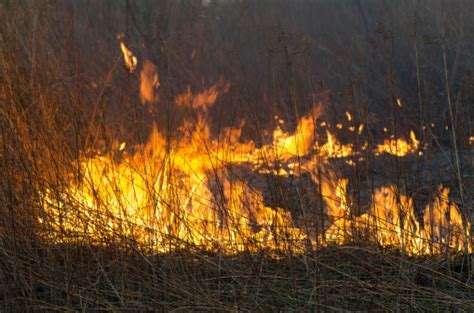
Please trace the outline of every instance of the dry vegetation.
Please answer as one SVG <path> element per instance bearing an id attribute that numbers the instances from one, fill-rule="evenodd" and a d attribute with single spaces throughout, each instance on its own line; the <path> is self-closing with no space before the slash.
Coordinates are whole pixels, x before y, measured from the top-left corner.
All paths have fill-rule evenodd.
<path id="1" fill-rule="evenodd" d="M 396 185 L 397 200 L 401 194 L 411 197 L 418 209 L 434 201 L 438 183 L 450 188 L 450 201 L 458 206 L 465 227 L 471 219 L 474 194 L 473 134 L 474 69 L 474 4 L 470 0 L 441 1 L 333 1 L 329 0 L 275 1 L 214 1 L 204 7 L 200 1 L 7 1 L 0 4 L 0 312 L 47 311 L 335 311 L 470 311 L 474 306 L 474 264 L 466 245 L 455 254 L 447 248 L 437 253 L 409 253 L 397 246 L 372 244 L 364 234 L 344 244 L 329 243 L 316 250 L 311 244 L 303 252 L 291 246 L 241 250 L 235 253 L 170 240 L 167 253 L 152 253 L 135 237 L 116 232 L 94 235 L 99 244 L 86 236 L 71 234 L 68 227 L 48 229 L 46 199 L 67 199 L 71 182 L 80 182 L 85 177 L 80 165 L 80 159 L 100 152 L 118 163 L 122 149 L 131 155 L 150 137 L 154 123 L 167 144 L 180 137 L 183 123 L 209 121 L 210 135 L 225 146 L 219 134 L 230 128 L 241 130 L 240 142 L 254 140 L 256 148 L 266 145 L 276 125 L 275 114 L 284 119 L 287 132 L 292 133 L 297 122 L 321 102 L 325 108 L 318 123 L 325 122 L 342 143 L 357 145 L 358 138 L 335 126 L 348 121 L 345 112 L 351 112 L 352 123 L 364 123 L 364 139 L 370 148 L 382 143 L 387 133 L 408 139 L 410 130 L 417 134 L 423 154 L 414 153 L 405 157 L 367 153 L 365 160 L 349 166 L 340 159 L 324 163 L 347 179 L 352 208 L 360 215 L 369 209 L 373 192 L 382 185 Z M 302 213 L 310 212 L 312 226 L 319 235 L 325 200 L 318 182 L 309 176 L 258 174 L 239 166 L 232 175 L 246 175 L 260 187 L 266 207 L 280 208 L 297 220 Z M 212 87 L 225 89 L 208 109 L 176 105 L 175 97 L 188 89 L 196 93 Z M 131 75 L 125 66 L 117 34 L 139 59 L 139 68 Z M 158 93 L 149 95 L 140 84 L 140 74 L 155 80 Z M 212 168 L 206 179 L 219 183 L 227 169 Z M 79 202 L 66 205 L 70 212 L 80 212 Z M 416 210 L 415 215 L 421 220 L 424 212 Z M 162 153 L 172 154 L 165 144 Z M 221 197 L 223 208 L 228 199 Z"/>

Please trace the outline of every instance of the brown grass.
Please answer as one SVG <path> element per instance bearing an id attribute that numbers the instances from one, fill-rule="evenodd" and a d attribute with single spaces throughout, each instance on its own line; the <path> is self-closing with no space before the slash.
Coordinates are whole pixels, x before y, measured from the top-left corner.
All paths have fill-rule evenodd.
<path id="1" fill-rule="evenodd" d="M 450 187 L 466 218 L 471 219 L 474 178 L 472 151 L 467 139 L 474 134 L 472 127 L 474 23 L 470 14 L 474 8 L 470 1 L 382 1 L 355 2 L 309 1 L 222 1 L 204 8 L 199 1 L 122 1 L 2 1 L 0 8 L 0 311 L 8 311 L 333 311 L 469 311 L 474 305 L 472 255 L 409 257 L 398 251 L 362 243 L 273 259 L 267 251 L 227 256 L 216 253 L 180 251 L 170 254 L 144 255 L 138 246 L 126 240 L 99 249 L 80 239 L 76 245 L 55 245 L 40 238 L 37 217 L 42 214 L 41 192 L 47 189 L 60 192 L 67 183 L 66 173 L 75 173 L 78 156 L 92 147 L 110 149 L 115 142 L 144 143 L 154 121 L 166 135 L 176 136 L 176 128 L 190 112 L 174 107 L 172 98 L 188 85 L 198 90 L 217 82 L 221 76 L 231 83 L 230 90 L 210 112 L 214 135 L 224 126 L 238 126 L 241 119 L 248 121 L 242 135 L 259 143 L 265 140 L 264 129 L 273 129 L 273 116 L 277 113 L 292 124 L 322 98 L 327 102 L 327 119 L 336 125 L 347 109 L 367 127 L 367 139 L 373 146 L 383 135 L 381 130 L 385 125 L 394 135 L 406 135 L 412 128 L 429 148 L 423 156 L 404 159 L 371 156 L 368 161 L 344 172 L 350 179 L 350 189 L 362 210 L 370 192 L 382 183 L 394 183 L 422 207 L 440 182 Z M 125 70 L 116 35 L 124 32 L 128 44 L 141 60 L 150 59 L 158 68 L 161 83 L 159 103 L 151 109 L 140 102 L 138 80 Z M 269 180 L 280 202 L 292 203 L 277 180 Z M 397 110 L 393 101 L 401 97 L 405 105 Z"/>

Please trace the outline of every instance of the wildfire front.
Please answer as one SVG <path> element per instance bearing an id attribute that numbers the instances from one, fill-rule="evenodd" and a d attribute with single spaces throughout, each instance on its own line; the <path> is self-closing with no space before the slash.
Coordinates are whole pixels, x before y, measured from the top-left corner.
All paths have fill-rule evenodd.
<path id="1" fill-rule="evenodd" d="M 230 311 L 470 311 L 474 302 L 472 242 L 473 164 L 472 101 L 472 21 L 463 14 L 474 5 L 465 0 L 432 2 L 380 1 L 337 3 L 328 0 L 288 1 L 160 1 L 152 2 L 34 1 L 8 1 L 0 4 L 0 169 L 0 260 L 0 311 Z"/>

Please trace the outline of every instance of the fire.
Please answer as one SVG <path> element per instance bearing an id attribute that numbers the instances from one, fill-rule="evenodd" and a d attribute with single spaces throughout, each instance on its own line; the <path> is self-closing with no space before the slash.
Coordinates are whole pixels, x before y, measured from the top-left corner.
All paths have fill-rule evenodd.
<path id="1" fill-rule="evenodd" d="M 444 251 L 448 246 L 458 251 L 462 251 L 465 245 L 469 242 L 469 252 L 471 249 L 469 239 L 469 233 L 470 229 L 469 224 L 463 225 L 463 221 L 461 213 L 456 204 L 449 201 L 449 189 L 439 185 L 438 188 L 438 193 L 435 199 L 434 203 L 427 205 L 423 218 L 424 226 L 424 237 L 428 240 L 430 240 L 429 251 L 426 252 L 439 251 Z"/>
<path id="2" fill-rule="evenodd" d="M 193 92 L 189 89 L 176 97 L 174 102 L 177 107 L 194 109 L 196 117 L 192 122 L 187 119 L 179 129 L 180 138 L 165 138 L 155 125 L 146 144 L 125 149 L 127 143 L 121 143 L 118 150 L 102 155 L 80 157 L 77 170 L 61 190 L 44 190 L 44 213 L 37 221 L 43 225 L 45 238 L 58 243 L 86 240 L 92 244 L 103 245 L 121 240 L 137 244 L 150 253 L 175 251 L 181 249 L 220 251 L 230 254 L 245 251 L 269 250 L 284 253 L 298 253 L 330 244 L 342 244 L 361 239 L 387 247 L 395 247 L 409 254 L 437 254 L 447 252 L 459 252 L 466 248 L 471 251 L 469 235 L 470 224 L 464 220 L 457 205 L 449 201 L 447 188 L 440 186 L 433 202 L 426 206 L 422 220 L 417 218 L 413 199 L 390 184 L 375 189 L 368 208 L 356 208 L 347 187 L 349 181 L 330 166 L 330 160 L 336 158 L 359 158 L 360 151 L 350 144 L 342 144 L 328 129 L 323 144 L 316 125 L 322 113 L 320 106 L 300 118 L 293 133 L 282 130 L 284 123 L 276 127 L 269 142 L 259 146 L 251 141 L 243 142 L 240 138 L 241 128 L 224 130 L 216 137 L 211 136 L 207 111 L 230 86 L 221 80 L 205 91 Z M 309 176 L 322 198 L 322 211 L 302 218 L 295 218 L 290 210 L 280 207 L 271 207 L 265 203 L 265 190 L 253 181 L 260 173 L 282 176 Z M 140 77 L 140 97 L 145 103 L 156 100 L 155 90 L 159 83 L 156 67 L 150 61 L 145 61 Z M 374 153 L 387 153 L 400 157 L 418 151 L 419 142 L 410 131 L 410 141 L 392 138 L 377 146 Z M 133 56 L 121 42 L 121 47 L 130 70 L 136 66 Z M 240 172 L 242 167 L 253 173 L 250 178 Z M 353 121 L 352 115 L 346 111 L 347 121 Z M 357 128 L 360 136 L 364 127 L 362 123 Z"/>
<path id="3" fill-rule="evenodd" d="M 352 115 L 348 112 L 346 110 L 345 114 L 346 112 L 346 116 L 349 122 L 352 120 Z"/>
<path id="4" fill-rule="evenodd" d="M 132 73 L 136 70 L 137 66 L 137 58 L 126 46 L 121 40 L 120 42 L 120 47 L 123 54 L 124 60 L 127 67 L 130 73 Z M 122 39 L 123 35 L 119 35 L 118 38 L 120 40 Z"/>
<path id="5" fill-rule="evenodd" d="M 159 78 L 156 67 L 150 60 L 144 60 L 143 67 L 140 73 L 140 96 L 142 103 L 151 103 L 155 100 L 157 100 L 157 96 L 155 93 L 155 89 L 159 87 L 160 83 L 159 82 Z"/>
<path id="6" fill-rule="evenodd" d="M 345 192 L 347 181 L 342 179 L 336 187 L 335 199 L 332 200 L 333 204 L 328 206 L 332 208 L 333 223 L 328 230 L 326 238 L 330 241 L 340 244 L 357 239 L 361 237 L 384 246 L 397 248 L 410 254 L 432 254 L 461 252 L 465 247 L 470 254 L 472 248 L 469 238 L 470 223 L 463 224 L 463 219 L 459 208 L 453 203 L 449 203 L 448 199 L 449 189 L 440 186 L 439 191 L 433 203 L 427 205 L 423 219 L 423 225 L 419 223 L 415 215 L 413 200 L 409 197 L 399 193 L 395 186 L 385 186 L 378 189 L 373 193 L 371 206 L 367 212 L 357 217 L 349 217 L 350 211 Z M 334 205 L 335 201 L 339 205 Z"/>
<path id="7" fill-rule="evenodd" d="M 335 136 L 328 131 L 326 132 L 327 136 L 327 141 L 321 148 L 324 153 L 329 157 L 334 158 L 342 158 L 347 157 L 353 155 L 353 149 L 352 145 L 344 145 L 339 142 Z"/>
<path id="8" fill-rule="evenodd" d="M 398 138 L 394 139 L 395 138 L 386 139 L 383 144 L 377 146 L 376 155 L 379 154 L 386 153 L 397 156 L 401 157 L 406 155 L 417 151 L 419 147 L 419 142 L 416 137 L 413 131 L 410 131 L 410 142 L 403 139 Z"/>

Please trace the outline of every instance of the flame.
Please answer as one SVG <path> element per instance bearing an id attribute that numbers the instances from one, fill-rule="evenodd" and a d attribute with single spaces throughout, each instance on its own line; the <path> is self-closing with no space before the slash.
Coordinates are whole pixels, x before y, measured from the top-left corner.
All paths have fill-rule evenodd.
<path id="1" fill-rule="evenodd" d="M 352 115 L 348 112 L 346 111 L 345 113 L 348 121 L 351 121 L 352 119 Z"/>
<path id="2" fill-rule="evenodd" d="M 206 90 L 196 94 L 192 93 L 189 87 L 187 91 L 176 98 L 175 102 L 178 107 L 189 107 L 195 109 L 200 109 L 206 111 L 215 103 L 220 93 L 225 93 L 230 86 L 221 80 L 217 84 Z"/>
<path id="3" fill-rule="evenodd" d="M 385 153 L 401 157 L 406 155 L 417 151 L 419 147 L 419 142 L 416 137 L 413 131 L 410 131 L 410 142 L 400 138 L 394 139 L 395 138 L 385 139 L 383 144 L 378 145 L 376 150 L 376 154 L 381 154 Z"/>
<path id="4" fill-rule="evenodd" d="M 159 87 L 160 83 L 159 84 L 159 79 L 156 67 L 150 60 L 144 60 L 143 67 L 140 73 L 140 96 L 142 104 L 147 103 L 151 103 L 155 100 L 157 96 L 155 94 L 155 89 Z"/>
<path id="5" fill-rule="evenodd" d="M 448 201 L 449 189 L 440 185 L 438 194 L 435 198 L 434 203 L 428 204 L 425 210 L 422 226 L 417 220 L 412 199 L 406 195 L 400 194 L 394 185 L 386 186 L 376 189 L 372 197 L 371 206 L 367 212 L 357 217 L 350 217 L 350 210 L 346 190 L 347 180 L 340 180 L 336 188 L 335 197 L 328 201 L 328 205 L 331 209 L 329 214 L 335 219 L 326 233 L 326 239 L 338 244 L 342 244 L 362 237 L 366 240 L 378 243 L 383 246 L 397 248 L 411 255 L 450 253 L 462 252 L 466 248 L 470 254 L 472 247 L 469 237 L 470 224 L 465 222 L 457 205 Z"/>
<path id="6" fill-rule="evenodd" d="M 464 225 L 462 216 L 456 204 L 449 201 L 449 189 L 439 185 L 438 188 L 438 193 L 435 199 L 434 203 L 427 205 L 423 218 L 424 226 L 424 237 L 431 242 L 426 252 L 440 251 L 444 253 L 447 246 L 460 252 L 465 248 L 465 244 L 469 242 L 469 237 L 470 225 L 468 224 Z M 471 252 L 472 248 L 468 244 L 468 251 Z"/>
<path id="7" fill-rule="evenodd" d="M 294 134 L 290 134 L 282 131 L 282 129 L 278 126 L 273 133 L 273 141 L 268 145 L 263 147 L 260 151 L 266 150 L 267 154 L 273 152 L 275 157 L 276 157 L 280 160 L 286 161 L 291 158 L 308 154 L 311 151 L 314 138 L 314 117 L 310 115 L 301 117 L 298 123 Z"/>
<path id="8" fill-rule="evenodd" d="M 468 230 L 470 226 L 455 203 L 449 201 L 449 189 L 440 186 L 433 202 L 426 206 L 422 221 L 417 218 L 413 199 L 391 184 L 374 189 L 368 208 L 356 208 L 348 188 L 349 180 L 343 177 L 329 164 L 332 158 L 358 158 L 360 152 L 350 144 L 343 144 L 327 129 L 325 143 L 318 143 L 317 121 L 322 112 L 320 105 L 300 118 L 293 133 L 283 131 L 284 123 L 278 123 L 269 141 L 259 146 L 252 141 L 242 142 L 240 136 L 243 123 L 236 128 L 225 128 L 215 139 L 211 134 L 206 113 L 230 87 L 222 80 L 205 90 L 193 94 L 189 88 L 174 99 L 176 107 L 195 109 L 195 119 L 185 121 L 178 131 L 179 138 L 167 138 L 154 126 L 147 142 L 125 150 L 126 142 L 121 143 L 116 150 L 104 155 L 84 155 L 79 158 L 77 170 L 72 173 L 67 185 L 56 190 L 45 190 L 43 198 L 45 214 L 37 219 L 44 227 L 44 236 L 53 242 L 73 242 L 83 240 L 99 245 L 105 245 L 120 240 L 135 243 L 150 253 L 175 251 L 181 249 L 220 251 L 231 254 L 241 251 L 256 251 L 267 250 L 284 253 L 298 253 L 330 244 L 343 244 L 354 241 L 363 240 L 387 247 L 394 247 L 409 254 L 436 254 L 472 250 Z M 297 176 L 308 175 L 317 188 L 313 193 L 321 196 L 321 211 L 298 218 L 287 208 L 268 206 L 265 201 L 265 190 L 258 181 L 255 174 L 249 178 L 240 172 L 243 167 L 254 173 L 264 173 L 276 176 Z M 400 157 L 418 151 L 419 142 L 410 131 L 410 141 L 391 138 L 378 145 L 374 153 L 387 153 Z M 158 78 L 156 68 L 150 61 L 145 61 L 140 76 L 140 97 L 147 102 L 154 101 Z M 362 133 L 364 125 L 359 124 L 358 135 Z M 347 120 L 352 121 L 352 116 L 346 111 Z"/>
<path id="9" fill-rule="evenodd" d="M 123 54 L 124 60 L 127 67 L 130 73 L 132 73 L 136 70 L 137 66 L 137 58 L 126 46 L 121 40 L 120 42 L 120 47 Z"/>
<path id="10" fill-rule="evenodd" d="M 331 158 L 341 158 L 353 155 L 353 149 L 352 145 L 345 145 L 341 144 L 335 136 L 328 131 L 326 131 L 327 137 L 327 141 L 321 148 L 324 154 Z"/>

